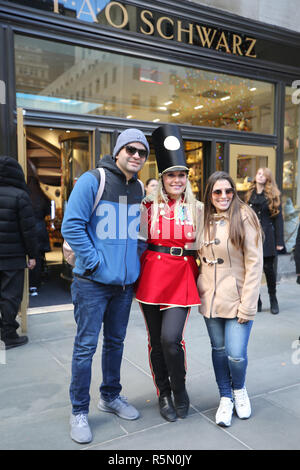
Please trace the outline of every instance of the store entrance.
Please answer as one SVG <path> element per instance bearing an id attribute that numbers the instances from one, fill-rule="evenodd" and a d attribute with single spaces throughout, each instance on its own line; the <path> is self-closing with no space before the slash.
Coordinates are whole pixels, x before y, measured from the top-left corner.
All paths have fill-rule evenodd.
<path id="1" fill-rule="evenodd" d="M 36 308 L 54 305 L 63 305 L 71 303 L 70 282 L 72 275 L 71 269 L 64 260 L 62 252 L 63 239 L 61 233 L 61 227 L 64 209 L 66 203 L 74 185 L 81 174 L 92 167 L 92 133 L 88 131 L 77 131 L 65 129 L 42 128 L 26 126 L 26 142 L 27 182 L 31 193 L 31 197 L 35 213 L 39 242 L 40 254 L 36 269 L 29 272 L 29 308 Z"/>
<path id="2" fill-rule="evenodd" d="M 61 227 L 65 206 L 72 190 L 74 185 L 82 173 L 94 167 L 99 159 L 106 154 L 111 154 L 118 132 L 101 132 L 48 128 L 44 127 L 26 126 L 24 130 L 24 146 L 28 185 L 34 194 L 33 201 L 37 215 L 41 218 L 39 226 L 44 228 L 40 259 L 38 270 L 34 273 L 30 273 L 28 281 L 29 298 L 28 305 L 29 309 L 37 309 L 45 307 L 71 304 L 70 285 L 72 278 L 72 270 L 63 257 Z M 210 156 L 209 149 L 209 143 L 199 141 L 184 139 L 185 151 L 187 164 L 190 169 L 190 179 L 193 191 L 197 199 L 201 200 L 203 196 L 205 166 Z M 150 155 L 143 169 L 138 176 L 145 184 L 151 178 L 158 178 L 158 174 L 154 150 L 151 141 L 151 137 L 148 137 L 150 148 Z"/>

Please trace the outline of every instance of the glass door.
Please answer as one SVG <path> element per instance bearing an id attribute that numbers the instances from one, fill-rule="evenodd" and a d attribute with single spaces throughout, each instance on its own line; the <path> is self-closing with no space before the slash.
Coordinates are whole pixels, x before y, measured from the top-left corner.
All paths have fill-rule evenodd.
<path id="1" fill-rule="evenodd" d="M 238 193 L 243 200 L 243 198 L 245 193 L 249 188 L 251 182 L 255 176 L 258 169 L 262 167 L 268 167 L 272 172 L 275 178 L 276 177 L 275 173 L 276 151 L 275 147 L 259 146 L 242 145 L 230 144 L 230 174 L 236 183 Z"/>

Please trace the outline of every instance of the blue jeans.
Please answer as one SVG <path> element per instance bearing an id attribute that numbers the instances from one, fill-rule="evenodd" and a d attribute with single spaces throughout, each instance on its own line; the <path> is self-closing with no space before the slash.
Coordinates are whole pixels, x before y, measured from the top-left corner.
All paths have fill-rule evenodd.
<path id="1" fill-rule="evenodd" d="M 118 396 L 121 390 L 120 379 L 120 372 L 124 343 L 129 317 L 133 294 L 133 285 L 125 286 L 106 285 L 75 277 L 71 288 L 74 307 L 74 315 L 77 326 L 77 332 L 74 344 L 72 363 L 72 376 L 70 388 L 70 396 L 74 414 L 83 413 L 88 413 L 89 409 L 92 359 L 97 347 L 100 330 L 103 321 L 102 374 L 102 383 L 100 387 L 100 391 L 102 398 L 108 401 L 112 400 Z"/>
<path id="2" fill-rule="evenodd" d="M 228 397 L 232 398 L 232 389 L 240 389 L 244 387 L 245 383 L 246 371 L 248 362 L 247 353 L 248 342 L 253 322 L 252 320 L 245 323 L 238 323 L 237 318 L 230 319 L 220 318 L 206 318 L 204 317 L 211 343 L 212 349 L 212 359 L 217 383 L 221 397 Z"/>

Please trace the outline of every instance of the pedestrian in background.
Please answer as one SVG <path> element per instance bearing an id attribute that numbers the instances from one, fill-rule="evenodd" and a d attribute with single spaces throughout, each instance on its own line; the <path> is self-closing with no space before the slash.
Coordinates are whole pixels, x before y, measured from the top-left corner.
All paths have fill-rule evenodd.
<path id="1" fill-rule="evenodd" d="M 101 411 L 113 413 L 124 419 L 131 420 L 139 418 L 139 412 L 121 395 L 120 372 L 125 338 L 133 295 L 133 287 L 140 271 L 140 263 L 137 250 L 140 213 L 140 204 L 144 194 L 144 188 L 137 180 L 136 173 L 141 170 L 149 154 L 149 145 L 143 133 L 137 129 L 128 129 L 119 134 L 112 156 L 105 156 L 99 163 L 105 173 L 105 182 L 103 194 L 95 209 L 93 208 L 99 187 L 99 173 L 97 169 L 86 172 L 78 179 L 69 198 L 62 226 L 62 234 L 76 255 L 76 261 L 72 286 L 72 298 L 74 305 L 74 313 L 77 329 L 73 351 L 70 396 L 72 404 L 71 427 L 71 438 L 80 444 L 92 441 L 92 435 L 88 420 L 92 360 L 97 347 L 100 330 L 103 322 L 102 373 L 102 381 L 98 406 Z"/>
<path id="2" fill-rule="evenodd" d="M 299 225 L 297 233 L 296 242 L 294 250 L 294 255 L 296 270 L 296 274 L 297 276 L 296 281 L 299 285 L 300 283 L 300 225 Z"/>
<path id="3" fill-rule="evenodd" d="M 157 188 L 158 186 L 158 182 L 156 178 L 150 178 L 146 181 L 145 188 L 145 195 L 147 196 L 154 192 Z"/>
<path id="4" fill-rule="evenodd" d="M 186 365 L 184 332 L 191 306 L 200 305 L 200 300 L 196 283 L 198 269 L 195 259 L 197 252 L 195 248 L 196 227 L 200 231 L 200 223 L 202 212 L 202 204 L 195 199 L 188 178 L 188 169 L 185 159 L 182 140 L 177 126 L 164 125 L 154 131 L 152 138 L 156 151 L 156 158 L 160 174 L 157 191 L 144 199 L 141 220 L 141 232 L 148 246 L 141 259 L 141 272 L 135 297 L 140 303 L 148 334 L 149 362 L 157 392 L 160 412 L 163 418 L 169 421 L 175 421 L 177 417 L 186 418 L 189 408 L 189 398 L 186 389 Z M 170 151 L 163 145 L 170 138 L 177 139 L 178 150 Z"/>
<path id="5" fill-rule="evenodd" d="M 18 336 L 17 330 L 19 325 L 16 319 L 23 295 L 25 268 L 34 269 L 38 255 L 34 216 L 28 188 L 26 184 L 23 171 L 17 160 L 8 156 L 0 156 L 0 310 L 1 316 L 0 320 L 1 338 L 7 350 L 28 343 L 28 336 Z"/>
<path id="6" fill-rule="evenodd" d="M 263 269 L 265 274 L 270 302 L 270 310 L 272 314 L 279 314 L 279 307 L 276 295 L 277 259 L 277 252 L 284 249 L 283 221 L 280 197 L 280 193 L 271 171 L 269 168 L 259 168 L 255 177 L 244 199 L 256 213 L 260 222 L 264 233 L 263 254 Z M 261 298 L 259 296 L 257 309 L 260 312 L 262 308 Z"/>
<path id="7" fill-rule="evenodd" d="M 211 343 L 213 365 L 220 396 L 220 402 L 216 415 L 216 424 L 230 427 L 234 405 L 239 418 L 244 419 L 249 418 L 251 414 L 251 406 L 245 385 L 247 365 L 248 364 L 247 349 L 251 329 L 256 312 L 262 273 L 262 235 L 260 225 L 254 211 L 239 199 L 234 182 L 227 173 L 220 171 L 212 174 L 208 180 L 204 197 L 204 236 L 200 246 L 200 272 L 197 283 L 201 300 L 199 310 L 204 317 Z"/>
<path id="8" fill-rule="evenodd" d="M 38 255 L 36 259 L 36 267 L 29 272 L 29 291 L 31 296 L 36 296 L 38 295 L 43 273 L 45 266 L 45 253 L 51 251 L 49 237 L 46 224 L 45 217 L 51 213 L 51 201 L 44 193 L 41 188 L 38 175 L 35 167 L 29 159 L 28 162 L 27 183 L 29 190 L 34 212 L 35 222 L 35 226 L 38 244 Z"/>

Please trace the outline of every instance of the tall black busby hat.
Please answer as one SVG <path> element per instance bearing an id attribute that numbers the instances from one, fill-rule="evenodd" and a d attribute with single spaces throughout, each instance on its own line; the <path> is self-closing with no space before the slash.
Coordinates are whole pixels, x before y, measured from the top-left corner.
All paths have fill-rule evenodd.
<path id="1" fill-rule="evenodd" d="M 172 171 L 181 170 L 188 171 L 189 169 L 186 163 L 184 148 L 184 144 L 182 138 L 180 129 L 178 126 L 171 124 L 166 124 L 157 128 L 152 134 L 152 142 L 154 146 L 158 169 L 160 174 L 161 174 L 167 171 Z"/>

